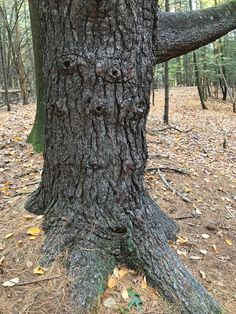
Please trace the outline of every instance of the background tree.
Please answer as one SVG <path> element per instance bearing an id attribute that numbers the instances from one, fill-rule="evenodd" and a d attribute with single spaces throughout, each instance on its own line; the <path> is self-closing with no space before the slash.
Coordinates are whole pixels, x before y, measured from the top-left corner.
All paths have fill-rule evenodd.
<path id="1" fill-rule="evenodd" d="M 46 131 L 43 174 L 39 188 L 28 199 L 26 207 L 30 212 L 45 215 L 44 226 L 46 234 L 43 263 L 48 263 L 60 253 L 67 251 L 65 261 L 70 274 L 74 277 L 72 293 L 81 313 L 94 305 L 97 295 L 104 289 L 107 277 L 117 263 L 121 263 L 127 266 L 145 273 L 151 285 L 158 288 L 171 302 L 178 302 L 184 313 L 221 313 L 221 308 L 208 293 L 191 275 L 168 245 L 168 240 L 174 239 L 178 228 L 173 220 L 167 217 L 152 200 L 143 185 L 143 177 L 147 155 L 145 133 L 154 65 L 189 52 L 218 38 L 236 27 L 236 1 L 215 8 L 189 13 L 174 13 L 160 12 L 155 1 L 90 1 L 44 1 L 38 2 L 39 27 L 36 32 L 45 31 L 45 42 L 43 54 L 43 65 L 45 85 L 44 104 L 46 111 Z"/>

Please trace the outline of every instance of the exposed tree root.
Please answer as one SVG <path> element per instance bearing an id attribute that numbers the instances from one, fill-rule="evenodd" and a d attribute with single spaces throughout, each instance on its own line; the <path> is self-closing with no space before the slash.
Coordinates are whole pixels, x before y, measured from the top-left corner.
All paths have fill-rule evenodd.
<path id="1" fill-rule="evenodd" d="M 166 179 L 161 172 L 159 168 L 158 171 L 159 176 L 168 189 L 170 190 L 177 195 L 182 198 L 185 202 L 190 203 L 192 203 L 192 201 L 181 193 L 181 192 L 176 189 L 170 184 L 168 183 Z"/>

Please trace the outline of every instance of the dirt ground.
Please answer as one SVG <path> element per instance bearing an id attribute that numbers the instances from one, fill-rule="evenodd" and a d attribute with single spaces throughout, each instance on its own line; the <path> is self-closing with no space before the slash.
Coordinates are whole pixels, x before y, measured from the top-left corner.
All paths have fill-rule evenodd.
<path id="1" fill-rule="evenodd" d="M 234 314 L 236 306 L 236 170 L 236 115 L 232 113 L 231 103 L 212 99 L 207 101 L 208 110 L 202 111 L 195 88 L 172 88 L 170 99 L 170 125 L 174 128 L 168 128 L 162 123 L 164 90 L 155 91 L 155 104 L 151 106 L 147 131 L 149 150 L 149 158 L 146 174 L 146 185 L 153 197 L 163 210 L 179 223 L 180 229 L 178 240 L 170 244 L 191 271 L 222 305 L 228 314 Z M 30 145 L 25 142 L 32 126 L 35 110 L 35 105 L 20 106 L 14 105 L 10 113 L 0 108 L 0 271 L 1 275 L 0 288 L 0 314 L 76 313 L 71 307 L 67 294 L 70 280 L 66 275 L 59 258 L 49 269 L 39 269 L 40 250 L 44 237 L 41 224 L 43 217 L 31 215 L 24 210 L 24 203 L 29 193 L 35 189 L 40 179 L 43 160 L 42 155 L 34 154 Z M 161 314 L 179 313 L 175 306 L 166 303 L 156 291 L 148 287 L 143 275 L 121 268 L 116 268 L 109 279 L 107 289 L 99 302 L 97 313 L 111 314 L 146 313 Z M 131 310 L 132 292 L 136 292 L 136 302 Z M 15 278 L 10 284 L 5 282 Z"/>

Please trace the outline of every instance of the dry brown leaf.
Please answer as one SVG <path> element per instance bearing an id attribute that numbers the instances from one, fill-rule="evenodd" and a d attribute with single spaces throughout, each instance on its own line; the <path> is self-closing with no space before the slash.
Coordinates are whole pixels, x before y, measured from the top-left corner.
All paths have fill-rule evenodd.
<path id="1" fill-rule="evenodd" d="M 120 269 L 118 272 L 118 276 L 119 278 L 123 278 L 128 272 L 129 274 L 129 270 L 124 268 Z"/>
<path id="2" fill-rule="evenodd" d="M 122 297 L 126 302 L 129 298 L 128 290 L 126 289 L 124 289 L 121 294 Z"/>
<path id="3" fill-rule="evenodd" d="M 215 254 L 219 254 L 219 252 L 215 244 L 212 245 L 212 246 L 215 253 Z"/>
<path id="4" fill-rule="evenodd" d="M 187 251 L 182 251 L 177 249 L 177 253 L 180 257 L 181 255 L 186 257 L 187 255 Z"/>
<path id="5" fill-rule="evenodd" d="M 141 282 L 140 288 L 141 287 L 142 289 L 146 289 L 148 287 L 146 279 L 146 277 L 144 276 Z"/>
<path id="6" fill-rule="evenodd" d="M 179 245 L 181 245 L 187 243 L 189 241 L 187 237 L 183 236 L 177 236 L 177 241 L 175 242 Z"/>
<path id="7" fill-rule="evenodd" d="M 206 277 L 206 276 L 205 272 L 204 272 L 200 270 L 201 271 L 199 271 L 202 278 L 205 279 Z"/>
<path id="8" fill-rule="evenodd" d="M 35 218 L 35 216 L 29 215 L 24 215 L 23 218 L 27 219 L 25 220 L 30 220 L 34 218 Z"/>
<path id="9" fill-rule="evenodd" d="M 12 237 L 14 234 L 15 233 L 8 233 L 4 238 L 4 239 L 8 239 Z"/>
<path id="10" fill-rule="evenodd" d="M 11 279 L 7 281 L 5 281 L 2 285 L 2 286 L 7 287 L 12 287 L 16 285 L 18 282 L 19 284 L 19 279 L 20 278 L 16 277 Z"/>
<path id="11" fill-rule="evenodd" d="M 226 244 L 230 246 L 232 246 L 233 243 L 231 239 L 227 238 L 226 237 L 225 242 Z"/>
<path id="12" fill-rule="evenodd" d="M 5 259 L 5 256 L 2 256 L 0 259 L 0 266 L 2 266 Z"/>
<path id="13" fill-rule="evenodd" d="M 113 288 L 116 286 L 118 281 L 116 277 L 112 276 L 111 276 L 108 281 L 108 285 L 107 283 L 108 288 L 112 289 Z"/>

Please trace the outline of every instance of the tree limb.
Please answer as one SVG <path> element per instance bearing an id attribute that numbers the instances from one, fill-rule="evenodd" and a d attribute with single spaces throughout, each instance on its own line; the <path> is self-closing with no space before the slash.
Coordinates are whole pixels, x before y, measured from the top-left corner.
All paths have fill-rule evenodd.
<path id="1" fill-rule="evenodd" d="M 159 24 L 157 43 L 157 63 L 161 63 L 170 59 L 183 55 L 209 43 L 210 43 L 226 34 L 230 31 L 236 29 L 236 1 L 234 0 L 215 7 L 197 11 L 172 13 L 168 12 L 158 12 Z"/>

